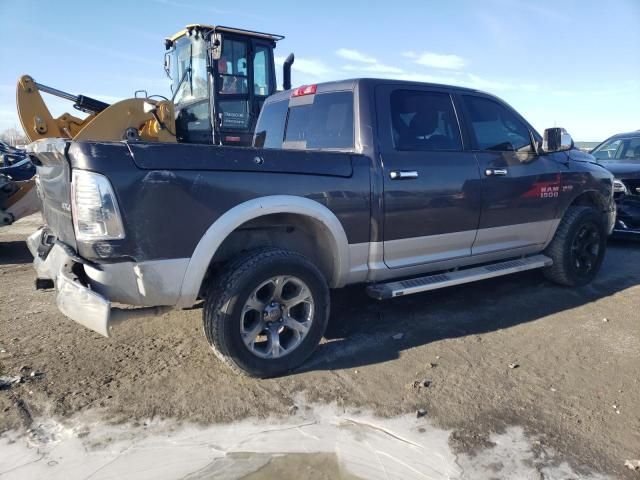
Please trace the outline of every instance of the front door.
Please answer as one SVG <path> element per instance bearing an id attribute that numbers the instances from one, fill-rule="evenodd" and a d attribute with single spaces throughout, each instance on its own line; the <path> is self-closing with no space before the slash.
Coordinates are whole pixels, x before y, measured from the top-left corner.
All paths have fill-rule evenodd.
<path id="1" fill-rule="evenodd" d="M 227 35 L 223 38 L 223 45 L 221 57 L 216 63 L 216 102 L 218 137 L 213 142 L 226 145 L 247 146 L 251 145 L 256 122 L 265 99 L 275 91 L 275 83 L 272 54 L 273 47 L 265 41 Z"/>
<path id="2" fill-rule="evenodd" d="M 477 161 L 473 152 L 464 151 L 462 138 L 451 96 L 445 89 L 383 85 L 376 88 L 376 99 L 379 122 L 379 134 L 383 168 L 383 187 L 384 215 L 383 234 L 384 263 L 391 268 L 404 267 L 455 258 L 470 256 L 480 216 L 480 176 Z"/>
<path id="3" fill-rule="evenodd" d="M 479 163 L 482 180 L 482 210 L 478 232 L 472 251 L 474 255 L 544 244 L 557 225 L 556 219 L 561 182 L 558 163 L 549 155 L 537 155 L 532 143 L 532 130 L 511 108 L 491 97 L 478 94 L 464 94 L 460 97 L 474 152 Z"/>
<path id="4" fill-rule="evenodd" d="M 217 68 L 215 85 L 216 93 L 217 132 L 220 137 L 213 140 L 217 144 L 248 145 L 249 130 L 251 123 L 250 92 L 250 71 L 248 63 L 250 46 L 250 41 L 244 38 L 235 38 L 228 35 L 224 37 L 221 57 L 216 63 Z"/>

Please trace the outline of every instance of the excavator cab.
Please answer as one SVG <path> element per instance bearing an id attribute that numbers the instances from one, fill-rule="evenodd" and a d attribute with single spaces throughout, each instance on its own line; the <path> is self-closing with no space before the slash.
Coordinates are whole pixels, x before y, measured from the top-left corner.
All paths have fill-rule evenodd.
<path id="1" fill-rule="evenodd" d="M 283 36 L 221 26 L 191 25 L 166 40 L 165 71 L 171 80 L 172 99 L 175 110 L 176 140 L 182 143 L 209 143 L 242 146 L 250 145 L 258 116 L 265 99 L 277 90 L 273 49 Z M 290 67 L 293 60 L 291 55 L 285 65 L 285 89 L 290 88 Z"/>

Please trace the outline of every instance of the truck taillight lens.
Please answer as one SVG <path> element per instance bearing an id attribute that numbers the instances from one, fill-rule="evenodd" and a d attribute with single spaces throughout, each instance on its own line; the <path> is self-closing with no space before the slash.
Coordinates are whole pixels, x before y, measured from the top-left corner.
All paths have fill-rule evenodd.
<path id="1" fill-rule="evenodd" d="M 92 172 L 81 170 L 73 170 L 71 194 L 72 198 L 72 210 L 74 226 L 77 239 L 83 241 L 98 240 L 121 239 L 125 237 L 124 231 L 115 195 L 109 181 L 105 176 Z"/>

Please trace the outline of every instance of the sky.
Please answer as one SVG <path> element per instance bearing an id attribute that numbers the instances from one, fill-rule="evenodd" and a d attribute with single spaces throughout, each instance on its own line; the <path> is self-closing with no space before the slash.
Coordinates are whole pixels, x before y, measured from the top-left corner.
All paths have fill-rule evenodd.
<path id="1" fill-rule="evenodd" d="M 294 86 L 338 79 L 362 77 L 389 78 L 460 85 L 487 91 L 505 99 L 540 131 L 553 126 L 565 127 L 576 141 L 600 141 L 616 133 L 640 129 L 640 0 L 617 0 L 587 2 L 579 0 L 507 0 L 315 1 L 149 0 L 65 1 L 0 0 L 0 130 L 19 125 L 15 104 L 15 83 L 22 74 L 30 74 L 36 81 L 74 94 L 84 94 L 109 102 L 133 96 L 136 89 L 167 96 L 170 86 L 163 69 L 164 39 L 191 23 L 217 24 L 286 35 L 276 48 L 277 71 L 280 75 L 282 61 L 292 51 L 296 56 L 292 74 Z M 55 116 L 67 111 L 75 113 L 71 103 L 44 96 Z"/>

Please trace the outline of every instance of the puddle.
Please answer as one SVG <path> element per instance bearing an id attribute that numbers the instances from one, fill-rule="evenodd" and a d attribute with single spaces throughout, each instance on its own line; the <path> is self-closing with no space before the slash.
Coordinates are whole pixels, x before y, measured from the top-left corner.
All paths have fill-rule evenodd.
<path id="1" fill-rule="evenodd" d="M 534 448 L 534 440 L 527 438 L 521 428 L 514 427 L 491 437 L 492 447 L 479 451 L 473 456 L 453 454 L 448 443 L 450 432 L 432 427 L 426 418 L 417 418 L 413 415 L 382 419 L 366 413 L 344 411 L 334 406 L 314 405 L 300 408 L 296 414 L 287 418 L 265 420 L 249 419 L 231 424 L 204 427 L 161 420 L 148 421 L 144 426 L 110 425 L 100 420 L 97 412 L 84 414 L 62 423 L 50 419 L 37 421 L 29 435 L 11 432 L 0 437 L 0 476 L 4 479 L 150 479 L 236 479 L 259 480 L 275 478 L 282 480 L 315 479 L 319 480 L 392 479 L 412 480 L 469 479 L 555 479 L 578 478 L 600 480 L 607 476 L 575 474 L 566 462 L 547 449 Z"/>

